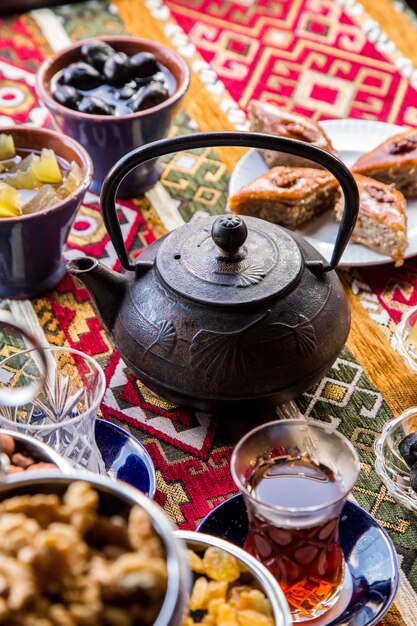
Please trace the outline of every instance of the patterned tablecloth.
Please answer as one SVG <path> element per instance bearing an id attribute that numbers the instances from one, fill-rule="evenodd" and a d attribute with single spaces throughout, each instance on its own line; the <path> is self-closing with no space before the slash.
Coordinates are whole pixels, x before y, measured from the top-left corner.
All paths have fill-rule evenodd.
<path id="1" fill-rule="evenodd" d="M 44 57 L 76 40 L 97 34 L 125 33 L 152 37 L 174 47 L 188 60 L 193 72 L 189 94 L 170 131 L 173 135 L 201 130 L 247 128 L 246 107 L 251 98 L 271 101 L 311 116 L 314 120 L 349 117 L 417 126 L 417 52 L 414 14 L 399 2 L 392 4 L 387 0 L 277 0 L 115 0 L 114 5 L 95 1 L 32 12 L 0 20 L 0 124 L 28 122 L 45 127 L 51 123 L 45 110 L 39 105 L 34 90 L 34 73 Z M 417 523 L 414 515 L 393 502 L 374 472 L 373 442 L 388 419 L 417 403 L 417 381 L 392 346 L 392 334 L 404 311 L 417 303 L 417 262 L 412 259 L 399 269 L 388 266 L 340 272 L 347 289 L 353 316 L 352 329 L 347 346 L 325 378 L 301 397 L 265 417 L 299 415 L 332 423 L 351 440 L 361 456 L 362 472 L 353 494 L 358 503 L 373 514 L 391 535 L 400 557 L 401 579 L 396 601 L 383 622 L 391 624 L 417 624 Z M 33 326 L 37 325 L 51 345 L 69 345 L 94 356 L 106 371 L 107 389 L 101 408 L 102 416 L 130 430 L 144 443 L 153 458 L 157 473 L 157 500 L 180 527 L 193 529 L 207 512 L 237 491 L 229 473 L 229 458 L 236 438 L 253 424 L 247 423 L 232 427 L 182 410 L 155 396 L 130 374 L 97 318 L 87 292 L 66 276 L 52 293 L 31 301 L 1 303 Z M 125 240 L 133 255 L 167 231 L 201 214 L 219 214 L 225 209 L 229 175 L 242 153 L 237 149 L 208 149 L 165 159 L 163 177 L 146 196 L 118 203 Z M 69 258 L 84 253 L 101 259 L 107 265 L 120 268 L 101 218 L 97 196 L 88 193 L 72 228 L 65 255 Z"/>

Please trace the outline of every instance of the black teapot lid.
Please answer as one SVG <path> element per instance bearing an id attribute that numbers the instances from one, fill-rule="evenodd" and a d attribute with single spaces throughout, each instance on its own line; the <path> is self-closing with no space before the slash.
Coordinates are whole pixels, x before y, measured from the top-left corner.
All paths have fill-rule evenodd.
<path id="1" fill-rule="evenodd" d="M 280 227 L 256 218 L 245 217 L 245 223 L 239 216 L 228 215 L 218 218 L 208 218 L 204 223 L 198 220 L 176 229 L 158 245 L 156 264 L 160 277 L 172 290 L 198 302 L 219 305 L 230 305 L 260 302 L 280 293 L 296 281 L 303 268 L 303 256 L 298 244 L 290 234 Z M 134 150 L 118 161 L 108 174 L 102 186 L 101 207 L 105 224 L 122 266 L 127 270 L 135 271 L 138 278 L 143 270 L 154 266 L 154 251 L 144 251 L 135 265 L 129 258 L 116 210 L 116 193 L 123 179 L 135 168 L 151 160 L 177 151 L 218 146 L 239 146 L 280 151 L 284 153 L 301 155 L 325 168 L 336 177 L 343 193 L 345 204 L 331 259 L 327 263 L 319 256 L 308 260 L 308 267 L 318 276 L 331 271 L 337 266 L 354 227 L 359 210 L 359 192 L 353 176 L 347 167 L 334 155 L 311 144 L 291 139 L 259 133 L 245 133 L 229 131 L 198 133 L 155 141 Z"/>
<path id="2" fill-rule="evenodd" d="M 157 254 L 156 263 L 158 271 L 163 281 L 175 292 L 196 302 L 224 306 L 258 303 L 277 295 L 288 288 L 299 278 L 303 265 L 302 255 L 298 245 L 288 232 L 268 222 L 248 216 L 244 220 L 239 216 L 230 214 L 214 218 L 204 218 L 176 229 L 162 242 Z"/>

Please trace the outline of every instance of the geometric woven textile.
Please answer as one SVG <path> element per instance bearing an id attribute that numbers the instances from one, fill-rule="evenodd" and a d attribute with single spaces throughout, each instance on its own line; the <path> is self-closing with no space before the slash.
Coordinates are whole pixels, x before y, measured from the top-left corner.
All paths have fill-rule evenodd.
<path id="1" fill-rule="evenodd" d="M 43 58 L 81 38 L 123 33 L 154 38 L 178 50 L 188 63 L 192 73 L 189 91 L 168 132 L 174 136 L 209 130 L 247 129 L 247 109 L 251 98 L 273 103 L 316 119 L 353 118 L 417 126 L 417 72 L 404 47 L 416 36 L 408 16 L 388 0 L 378 1 L 378 16 L 367 12 L 375 3 L 371 0 L 264 0 L 115 0 L 111 6 L 106 1 L 82 2 L 0 19 L 0 125 L 26 123 L 51 127 L 51 120 L 39 102 L 34 87 L 36 70 Z M 238 491 L 230 475 L 230 457 L 237 440 L 259 422 L 293 416 L 329 423 L 350 440 L 361 458 L 361 475 L 351 495 L 378 520 L 391 536 L 400 558 L 401 582 L 395 604 L 384 619 L 385 624 L 417 626 L 417 522 L 414 514 L 394 503 L 374 471 L 374 443 L 387 421 L 417 402 L 417 382 L 394 348 L 394 331 L 404 312 L 417 304 L 417 262 L 411 259 L 398 269 L 391 265 L 340 271 L 352 312 L 352 329 L 345 349 L 324 377 L 302 396 L 255 419 L 226 422 L 178 407 L 149 391 L 128 369 L 98 318 L 88 292 L 67 275 L 45 296 L 20 303 L 4 301 L 0 305 L 34 318 L 50 345 L 74 347 L 94 357 L 106 372 L 106 390 L 99 415 L 132 432 L 148 449 L 157 470 L 156 500 L 180 527 L 193 529 L 208 512 Z M 185 222 L 226 211 L 230 175 L 243 151 L 213 148 L 182 152 L 164 157 L 162 177 L 147 194 L 118 202 L 119 223 L 130 257 L 135 258 L 149 244 Z M 121 267 L 102 219 L 98 196 L 88 192 L 73 224 L 64 253 L 67 259 L 86 254 L 119 271 Z M 20 350 L 22 345 L 0 336 L 0 358 Z M 385 35 L 383 20 L 388 29 L 395 23 L 399 34 L 395 42 Z"/>

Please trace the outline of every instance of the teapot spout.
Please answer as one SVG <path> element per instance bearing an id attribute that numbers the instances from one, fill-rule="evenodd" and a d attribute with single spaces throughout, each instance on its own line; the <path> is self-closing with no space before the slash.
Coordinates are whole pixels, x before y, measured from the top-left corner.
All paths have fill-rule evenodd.
<path id="1" fill-rule="evenodd" d="M 108 268 L 92 257 L 78 257 L 68 262 L 66 267 L 69 273 L 76 277 L 87 289 L 92 298 L 100 318 L 107 332 L 111 333 L 112 328 L 120 306 L 125 294 L 126 287 L 128 282 L 128 277 L 112 270 Z"/>

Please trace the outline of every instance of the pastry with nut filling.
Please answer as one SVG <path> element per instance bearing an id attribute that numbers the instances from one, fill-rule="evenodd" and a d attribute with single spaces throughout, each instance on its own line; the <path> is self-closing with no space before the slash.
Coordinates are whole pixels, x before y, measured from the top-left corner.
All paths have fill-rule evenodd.
<path id="1" fill-rule="evenodd" d="M 397 134 L 384 142 L 371 151 L 362 155 L 353 166 L 351 170 L 380 181 L 387 184 L 394 183 L 397 189 L 402 192 L 405 196 L 412 197 L 417 197 L 417 129 L 410 129 L 403 133 Z"/>
<path id="2" fill-rule="evenodd" d="M 337 180 L 327 171 L 310 168 L 294 168 L 279 166 L 270 170 L 241 189 L 229 198 L 229 206 L 233 213 L 255 216 L 291 229 L 295 229 L 305 222 L 327 210 L 333 209 L 340 194 L 340 190 Z"/>
<path id="3" fill-rule="evenodd" d="M 393 184 L 388 185 L 354 172 L 354 177 L 358 187 L 360 196 L 360 207 L 357 221 L 352 235 L 351 240 L 362 244 L 382 254 L 392 257 L 397 267 L 403 264 L 405 251 L 407 247 L 407 229 L 406 202 L 402 193 L 397 190 Z M 343 210 L 343 202 L 337 202 L 335 209 L 336 219 L 340 221 Z"/>
<path id="4" fill-rule="evenodd" d="M 251 131 L 260 132 L 303 141 L 314 145 L 335 154 L 337 154 L 326 134 L 319 125 L 301 114 L 289 112 L 274 105 L 254 100 L 250 102 L 248 111 Z M 280 165 L 291 167 L 310 167 L 322 169 L 320 165 L 301 156 L 269 150 L 259 150 L 268 166 L 272 167 Z"/>

